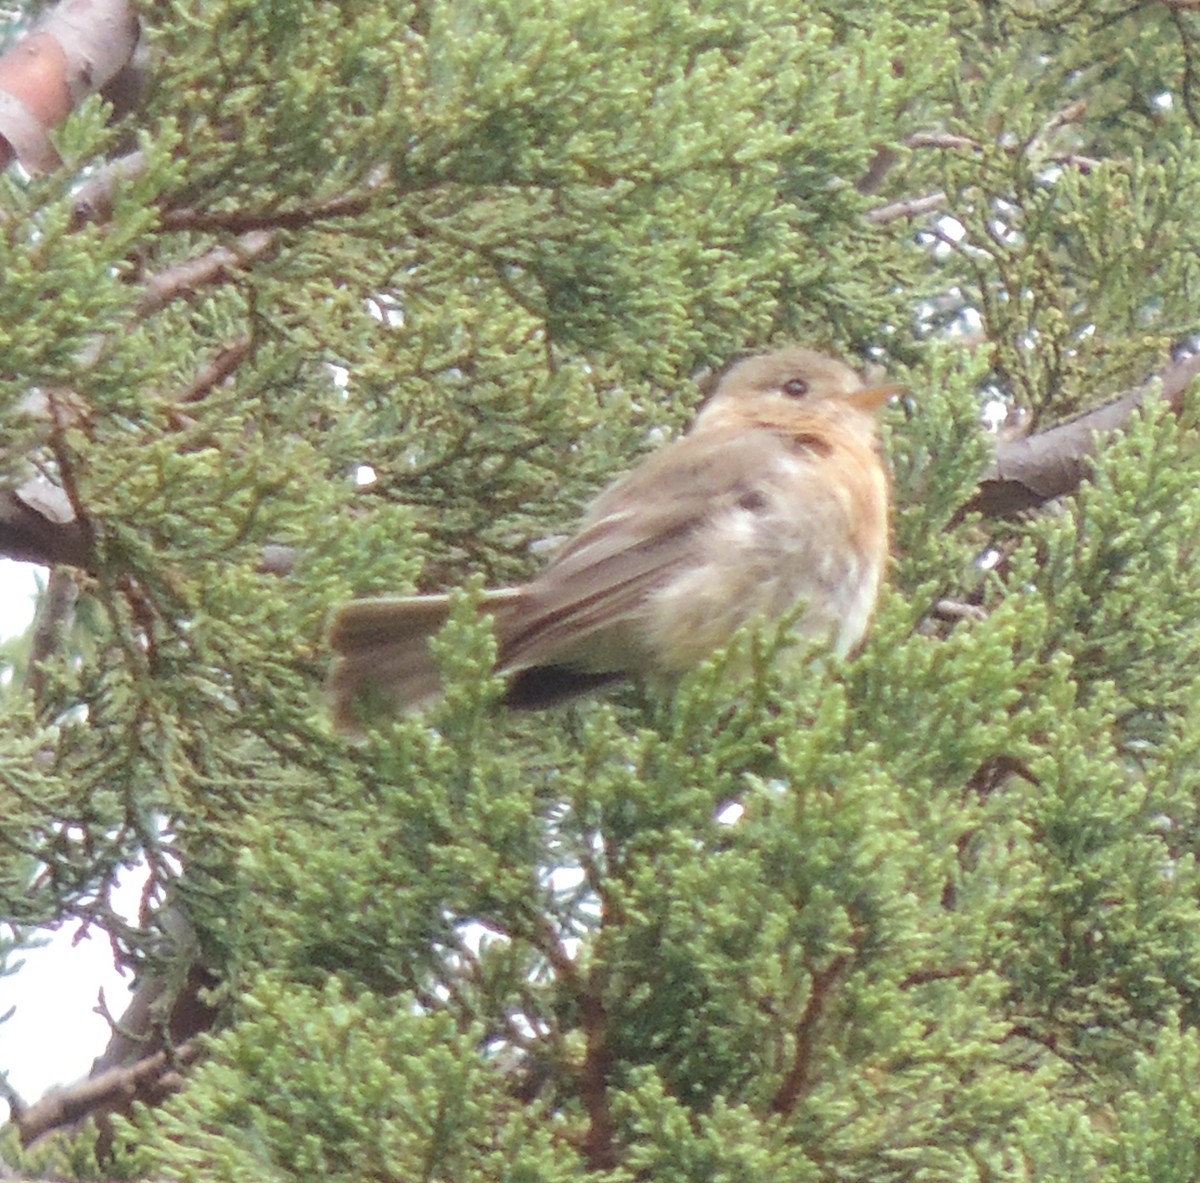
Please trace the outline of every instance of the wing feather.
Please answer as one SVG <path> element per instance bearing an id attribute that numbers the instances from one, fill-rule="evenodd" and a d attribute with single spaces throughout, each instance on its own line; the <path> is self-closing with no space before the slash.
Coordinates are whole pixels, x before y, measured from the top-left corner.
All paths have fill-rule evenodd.
<path id="1" fill-rule="evenodd" d="M 548 662 L 594 673 L 631 669 L 631 657 L 640 652 L 637 636 L 648 597 L 700 563 L 705 528 L 734 505 L 753 506 L 757 491 L 772 472 L 817 460 L 817 452 L 773 430 L 765 428 L 746 432 L 712 430 L 699 437 L 685 437 L 646 461 L 599 496 L 576 534 L 543 572 L 524 588 L 520 597 L 496 611 L 501 639 L 499 669 L 512 673 Z"/>

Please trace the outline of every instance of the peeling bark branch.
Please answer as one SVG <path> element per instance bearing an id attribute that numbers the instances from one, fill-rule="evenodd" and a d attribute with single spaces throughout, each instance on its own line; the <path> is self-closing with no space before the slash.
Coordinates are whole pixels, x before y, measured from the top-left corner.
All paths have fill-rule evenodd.
<path id="1" fill-rule="evenodd" d="M 132 57 L 138 41 L 138 23 L 132 5 L 125 0 L 65 0 L 49 10 L 32 31 L 0 58 L 0 168 L 5 168 L 16 158 L 31 174 L 51 171 L 62 163 L 48 133 L 88 96 L 118 77 Z"/>

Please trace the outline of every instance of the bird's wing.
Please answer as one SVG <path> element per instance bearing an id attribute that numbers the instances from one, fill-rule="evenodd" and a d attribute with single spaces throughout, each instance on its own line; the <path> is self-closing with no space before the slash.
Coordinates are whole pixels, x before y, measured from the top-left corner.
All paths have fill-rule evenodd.
<path id="1" fill-rule="evenodd" d="M 727 509 L 759 505 L 762 483 L 784 467 L 813 461 L 816 452 L 805 443 L 765 428 L 748 431 L 714 431 L 683 439 L 649 458 L 598 497 L 577 533 L 513 604 L 499 607 L 500 669 L 510 673 L 545 663 L 565 665 L 594 673 L 629 668 L 631 655 L 636 655 L 638 614 L 648 595 L 700 561 L 697 550 L 705 526 Z"/>

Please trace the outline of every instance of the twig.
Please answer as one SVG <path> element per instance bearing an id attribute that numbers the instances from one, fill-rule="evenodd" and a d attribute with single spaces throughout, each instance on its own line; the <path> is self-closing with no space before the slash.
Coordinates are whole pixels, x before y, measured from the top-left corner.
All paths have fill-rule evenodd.
<path id="1" fill-rule="evenodd" d="M 0 1097 L 8 1103 L 12 1120 L 18 1120 L 27 1108 L 25 1103 L 17 1091 L 8 1080 L 6 1073 L 0 1072 Z M 6 1020 L 12 1016 L 13 1007 L 5 1015 Z M 4 1177 L 0 1172 L 0 1178 Z"/>
<path id="2" fill-rule="evenodd" d="M 194 403 L 202 400 L 215 387 L 232 374 L 251 352 L 252 338 L 247 334 L 222 348 L 210 362 L 200 368 L 189 383 L 176 395 L 174 401 L 180 404 Z"/>
<path id="3" fill-rule="evenodd" d="M 978 605 L 956 600 L 943 598 L 938 600 L 934 605 L 931 614 L 938 619 L 953 621 L 969 620 L 980 622 L 987 620 L 987 612 Z"/>
<path id="4" fill-rule="evenodd" d="M 866 212 L 865 219 L 873 225 L 884 225 L 903 218 L 912 218 L 942 208 L 947 199 L 945 192 L 939 191 L 925 196 L 899 200 Z"/>
<path id="5" fill-rule="evenodd" d="M 812 974 L 809 998 L 797 1026 L 795 1050 L 792 1063 L 770 1105 L 772 1113 L 790 1114 L 809 1086 L 819 1027 L 835 985 L 849 961 L 849 955 L 843 953 L 834 958 L 826 969 Z"/>
<path id="6" fill-rule="evenodd" d="M 1046 139 L 1055 131 L 1069 124 L 1079 123 L 1087 111 L 1088 105 L 1087 100 L 1082 98 L 1069 104 L 1064 108 L 1054 114 L 1045 122 L 1040 130 L 1034 137 L 1034 142 Z"/>
<path id="7" fill-rule="evenodd" d="M 969 137 L 947 133 L 919 132 L 908 136 L 905 141 L 906 146 L 914 148 L 958 149 L 965 148 L 976 150 L 982 147 L 981 143 Z"/>
<path id="8" fill-rule="evenodd" d="M 915 971 L 900 981 L 899 988 L 903 990 L 911 989 L 917 986 L 935 982 L 957 980 L 971 977 L 978 971 L 967 967 L 955 967 L 946 969 L 928 969 Z"/>
<path id="9" fill-rule="evenodd" d="M 72 614 L 79 590 L 73 573 L 60 566 L 51 570 L 45 595 L 40 598 L 23 687 L 35 703 L 41 703 L 44 697 L 46 678 L 45 663 L 61 648 L 64 634 Z"/>
<path id="10" fill-rule="evenodd" d="M 280 210 L 242 211 L 213 211 L 186 209 L 168 210 L 163 215 L 162 224 L 167 230 L 210 231 L 243 234 L 254 231 L 275 231 L 300 229 L 325 220 L 360 216 L 369 211 L 378 200 L 390 175 L 387 169 L 382 167 L 375 170 L 360 188 L 308 207 Z"/>
<path id="11" fill-rule="evenodd" d="M 1077 154 L 1068 154 L 1051 157 L 1050 162 L 1065 168 L 1075 168 L 1085 175 L 1089 175 L 1102 166 L 1106 162 L 1094 157 Z"/>
<path id="12" fill-rule="evenodd" d="M 599 985 L 594 979 L 597 969 L 586 981 L 580 976 L 578 966 L 569 956 L 549 922 L 543 917 L 536 920 L 538 936 L 534 943 L 547 959 L 564 985 L 574 994 L 584 1035 L 585 1051 L 577 1076 L 580 1097 L 588 1114 L 589 1124 L 581 1146 L 591 1170 L 609 1170 L 616 1166 L 615 1126 L 610 1110 L 607 1086 L 614 1062 L 614 1055 L 608 1041 L 608 1016 Z"/>
<path id="13" fill-rule="evenodd" d="M 173 404 L 168 416 L 172 429 L 179 431 L 187 430 L 195 425 L 197 420 L 180 408 L 203 400 L 216 387 L 232 375 L 253 351 L 253 337 L 247 333 L 223 348 L 216 356 L 193 375 L 192 380 L 169 400 Z"/>

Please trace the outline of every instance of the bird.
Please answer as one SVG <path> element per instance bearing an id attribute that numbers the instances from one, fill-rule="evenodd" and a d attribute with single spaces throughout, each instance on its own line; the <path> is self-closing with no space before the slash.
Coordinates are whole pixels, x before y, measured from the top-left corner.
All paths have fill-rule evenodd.
<path id="1" fill-rule="evenodd" d="M 877 411 L 902 389 L 891 383 L 868 384 L 845 362 L 807 348 L 792 346 L 739 360 L 725 372 L 683 436 L 649 456 L 595 498 L 577 530 L 528 584 L 483 592 L 482 609 L 492 614 L 498 649 L 495 671 L 506 683 L 502 701 L 517 709 L 549 707 L 624 678 L 676 678 L 730 642 L 738 630 L 756 620 L 771 621 L 794 612 L 793 630 L 846 656 L 865 638 L 889 553 L 889 481 L 877 440 Z M 450 596 L 437 594 L 351 600 L 332 617 L 327 642 L 337 656 L 329 680 L 335 726 L 356 733 L 364 704 L 405 713 L 438 697 L 440 675 L 428 642 L 449 619 Z"/>

